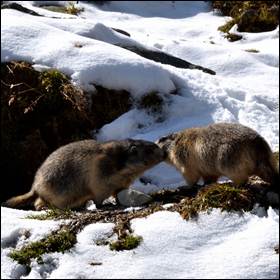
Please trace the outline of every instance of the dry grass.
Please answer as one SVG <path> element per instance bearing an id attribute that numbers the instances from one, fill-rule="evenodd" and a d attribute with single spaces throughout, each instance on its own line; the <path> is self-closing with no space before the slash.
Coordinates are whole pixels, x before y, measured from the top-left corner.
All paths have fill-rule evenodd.
<path id="1" fill-rule="evenodd" d="M 225 16 L 229 16 L 233 18 L 231 21 L 222 27 L 218 28 L 224 32 L 228 32 L 229 28 L 228 29 L 229 25 L 238 24 L 238 31 L 243 32 L 261 32 L 274 30 L 279 24 L 279 1 L 211 1 L 213 8 L 218 10 L 221 14 Z"/>

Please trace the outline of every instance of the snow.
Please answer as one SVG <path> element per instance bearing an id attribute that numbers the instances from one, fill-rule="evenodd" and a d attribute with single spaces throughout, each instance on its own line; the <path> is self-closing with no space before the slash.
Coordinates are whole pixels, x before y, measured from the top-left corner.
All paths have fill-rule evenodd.
<path id="1" fill-rule="evenodd" d="M 279 27 L 274 31 L 259 33 L 240 33 L 244 38 L 236 42 L 228 42 L 216 28 L 230 19 L 212 12 L 207 1 L 111 1 L 102 5 L 93 5 L 79 0 L 78 6 L 85 9 L 79 16 L 57 13 L 42 9 L 40 5 L 54 3 L 65 5 L 66 1 L 16 1 L 46 17 L 38 17 L 7 9 L 1 10 L 1 61 L 22 60 L 35 64 L 37 70 L 56 68 L 69 76 L 76 85 L 91 93 L 97 85 L 116 90 L 128 90 L 135 101 L 151 91 L 157 91 L 165 101 L 160 123 L 157 116 L 135 107 L 112 122 L 102 126 L 97 136 L 98 140 L 133 138 L 154 141 L 163 136 L 186 128 L 220 122 L 238 122 L 253 128 L 263 136 L 274 150 L 279 150 Z M 210 214 L 200 214 L 198 220 L 185 222 L 178 214 L 167 211 L 158 212 L 146 218 L 132 220 L 132 226 L 136 234 L 143 236 L 143 243 L 134 251 L 114 252 L 105 246 L 96 246 L 95 241 L 112 233 L 113 224 L 93 224 L 86 227 L 78 236 L 78 243 L 66 254 L 56 253 L 43 255 L 44 265 L 32 262 L 30 274 L 24 276 L 25 268 L 10 259 L 7 255 L 14 248 L 40 238 L 58 226 L 59 222 L 30 220 L 23 219 L 31 212 L 2 208 L 1 251 L 1 278 L 125 278 L 279 278 L 279 255 L 275 254 L 273 247 L 279 243 L 279 212 L 270 208 L 265 216 L 258 213 L 230 214 L 215 210 Z M 148 183 L 137 180 L 133 183 L 133 188 L 148 193 L 165 188 L 175 188 L 185 184 L 182 175 L 166 163 L 161 163 L 142 175 Z M 198 70 L 181 69 L 148 60 L 116 45 L 134 46 L 163 51 L 191 62 L 214 70 L 217 74 L 213 76 Z M 112 27 L 127 31 L 131 38 L 111 29 Z M 89 265 L 94 261 L 103 263 L 97 266 Z M 257 49 L 258 53 L 247 52 L 251 49 Z M 238 33 L 234 25 L 231 31 Z M 169 94 L 176 89 L 177 95 Z"/>
<path id="2" fill-rule="evenodd" d="M 27 244 L 32 241 L 36 241 L 40 239 L 45 236 L 52 231 L 58 228 L 58 227 L 61 222 L 49 220 L 47 221 L 43 221 L 32 219 L 24 219 L 30 215 L 37 215 L 42 212 L 31 211 L 27 211 L 5 208 L 1 207 L 1 279 L 17 279 L 25 273 L 26 271 L 25 267 L 11 260 L 8 255 L 13 248 L 20 247 Z"/>
<path id="3" fill-rule="evenodd" d="M 21 279 L 38 279 L 42 278 L 57 279 L 79 279 L 83 278 L 100 279 L 140 279 L 144 278 L 157 279 L 236 279 L 252 278 L 257 279 L 275 279 L 279 277 L 279 257 L 274 251 L 274 247 L 279 241 L 279 214 L 277 210 L 269 208 L 265 216 L 263 215 L 264 209 L 258 208 L 256 214 L 250 213 L 228 213 L 215 209 L 210 214 L 204 213 L 200 214 L 197 220 L 186 221 L 182 219 L 178 213 L 166 211 L 157 212 L 145 218 L 134 219 L 131 226 L 135 234 L 143 237 L 143 242 L 134 250 L 117 252 L 109 250 L 108 246 L 96 246 L 96 241 L 111 236 L 114 224 L 108 223 L 100 223 L 87 225 L 77 236 L 77 243 L 68 253 L 55 253 L 43 255 L 44 266 L 33 261 L 30 274 Z M 22 276 L 19 266 L 6 257 L 2 262 L 2 277 L 12 278 L 10 272 L 17 273 L 18 277 Z M 2 208 L 3 217 L 9 213 L 7 208 Z M 94 266 L 89 264 L 93 262 L 102 264 Z"/>

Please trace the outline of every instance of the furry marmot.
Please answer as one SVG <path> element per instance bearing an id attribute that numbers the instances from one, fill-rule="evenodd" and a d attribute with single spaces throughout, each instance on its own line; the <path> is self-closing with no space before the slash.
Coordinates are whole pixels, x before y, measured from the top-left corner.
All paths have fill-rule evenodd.
<path id="1" fill-rule="evenodd" d="M 168 154 L 166 162 L 175 166 L 183 175 L 189 185 L 193 185 L 202 177 L 205 184 L 214 182 L 222 175 L 227 177 L 232 180 L 235 184 L 242 184 L 246 182 L 251 175 L 257 175 L 267 182 L 276 185 L 279 180 L 279 171 L 271 150 L 267 142 L 257 132 L 250 128 L 240 124 L 230 123 L 218 123 L 203 127 L 190 128 L 161 138 L 155 142 Z"/>
<path id="2" fill-rule="evenodd" d="M 84 205 L 86 201 L 93 200 L 98 207 L 102 204 L 103 200 L 117 193 L 121 190 L 128 188 L 133 181 L 146 170 L 157 164 L 164 159 L 164 152 L 155 144 L 150 141 L 126 139 L 128 140 L 114 141 L 99 143 L 93 140 L 87 140 L 74 142 L 61 147 L 48 156 L 36 173 L 34 181 L 30 191 L 26 194 L 14 197 L 6 201 L 3 206 L 15 208 L 19 208 L 34 202 L 35 209 L 39 210 L 45 208 L 48 204 L 61 209 L 70 208 L 76 208 Z"/>

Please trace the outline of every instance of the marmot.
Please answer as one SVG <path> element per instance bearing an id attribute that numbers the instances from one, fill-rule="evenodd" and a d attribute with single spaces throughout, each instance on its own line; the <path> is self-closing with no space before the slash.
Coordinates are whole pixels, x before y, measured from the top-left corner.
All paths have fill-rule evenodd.
<path id="1" fill-rule="evenodd" d="M 267 182 L 276 185 L 279 180 L 279 172 L 271 150 L 267 142 L 254 130 L 240 124 L 228 123 L 218 123 L 203 127 L 190 128 L 177 133 L 170 134 L 169 136 L 163 137 L 156 141 L 156 144 L 160 146 L 167 154 L 166 162 L 175 166 L 183 175 L 189 185 L 194 185 L 202 177 L 205 184 L 216 182 L 219 177 L 223 175 L 232 180 L 235 184 L 240 185 L 246 182 L 251 175 L 257 175 Z"/>
<path id="2" fill-rule="evenodd" d="M 154 143 L 149 141 L 128 139 L 119 141 L 111 141 L 99 143 L 94 140 L 86 140 L 74 142 L 61 147 L 48 156 L 36 173 L 33 184 L 30 191 L 26 194 L 11 198 L 5 202 L 3 206 L 15 208 L 25 206 L 34 202 L 34 206 L 37 211 L 49 205 L 62 209 L 69 208 L 77 208 L 81 206 L 88 200 L 93 200 L 98 208 L 102 204 L 103 200 L 112 195 L 116 195 L 120 191 L 129 187 L 134 180 L 145 171 L 155 165 L 164 160 L 165 153 Z"/>

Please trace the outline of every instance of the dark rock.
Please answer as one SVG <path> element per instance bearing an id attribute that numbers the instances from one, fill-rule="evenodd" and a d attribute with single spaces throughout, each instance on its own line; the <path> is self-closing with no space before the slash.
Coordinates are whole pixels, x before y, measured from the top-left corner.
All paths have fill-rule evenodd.
<path id="1" fill-rule="evenodd" d="M 152 197 L 151 196 L 135 190 L 131 189 L 127 189 L 120 191 L 117 195 L 118 202 L 122 205 L 125 206 L 132 207 L 141 206 L 148 203 L 152 201 Z"/>
<path id="2" fill-rule="evenodd" d="M 5 4 L 1 4 L 1 9 L 14 9 L 19 11 L 25 13 L 36 16 L 43 16 L 39 14 L 27 8 L 26 8 L 19 4 L 15 3 L 7 3 Z"/>
<path id="3" fill-rule="evenodd" d="M 154 60 L 152 61 L 163 63 L 161 64 L 166 64 L 174 66 L 178 68 L 191 69 L 197 69 L 209 74 L 214 75 L 216 74 L 216 72 L 210 69 L 197 65 L 191 63 L 184 60 L 160 51 L 156 51 L 143 48 L 135 46 L 129 46 L 119 45 L 119 46 L 135 53 L 147 59 Z"/>
<path id="4" fill-rule="evenodd" d="M 126 36 L 130 37 L 130 34 L 127 32 L 123 30 L 115 28 L 112 28 L 113 30 L 122 34 Z"/>

